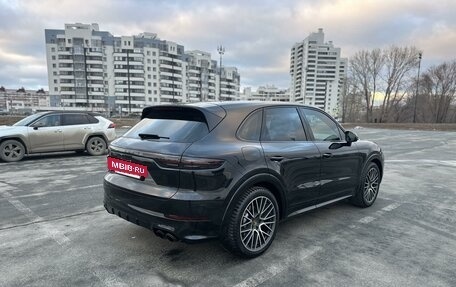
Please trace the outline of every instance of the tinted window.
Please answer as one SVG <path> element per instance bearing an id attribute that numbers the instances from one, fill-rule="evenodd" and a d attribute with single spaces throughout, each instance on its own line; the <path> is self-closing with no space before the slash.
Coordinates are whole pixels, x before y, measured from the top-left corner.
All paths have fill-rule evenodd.
<path id="1" fill-rule="evenodd" d="M 99 120 L 95 118 L 96 117 L 90 115 L 86 115 L 88 119 L 89 123 L 98 123 L 99 121 Z"/>
<path id="2" fill-rule="evenodd" d="M 124 137 L 135 138 L 140 138 L 139 134 L 155 135 L 161 137 L 159 141 L 188 142 L 193 142 L 208 134 L 208 129 L 206 123 L 198 121 L 194 121 L 174 119 L 156 119 L 146 118 L 142 120 L 125 134 Z"/>
<path id="3" fill-rule="evenodd" d="M 61 124 L 60 119 L 60 115 L 48 115 L 50 116 L 45 116 L 41 118 L 32 124 L 32 126 L 37 127 L 43 127 L 60 126 Z"/>
<path id="4" fill-rule="evenodd" d="M 262 113 L 261 111 L 257 111 L 252 114 L 250 114 L 242 124 L 238 132 L 239 139 L 240 138 L 244 140 L 257 141 L 258 141 L 260 137 L 261 128 L 262 120 Z"/>
<path id="5" fill-rule="evenodd" d="M 273 108 L 265 109 L 264 114 L 264 122 L 262 136 L 262 141 L 301 141 L 306 139 L 302 123 L 296 108 L 290 107 L 283 107 L 279 108 Z"/>
<path id="6" fill-rule="evenodd" d="M 336 141 L 340 140 L 340 135 L 339 130 L 335 122 L 330 118 L 326 115 L 318 111 L 310 109 L 302 109 L 306 118 L 306 119 L 309 124 L 314 136 L 315 141 Z"/>
<path id="7" fill-rule="evenodd" d="M 62 117 L 63 125 L 73 125 L 88 124 L 89 122 L 89 121 L 85 114 L 63 114 Z"/>

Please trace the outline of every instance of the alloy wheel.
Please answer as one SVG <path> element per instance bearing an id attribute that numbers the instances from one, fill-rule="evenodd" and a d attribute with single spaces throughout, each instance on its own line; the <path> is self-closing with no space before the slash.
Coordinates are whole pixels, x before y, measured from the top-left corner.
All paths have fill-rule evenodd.
<path id="1" fill-rule="evenodd" d="M 3 151 L 2 151 L 6 159 L 13 161 L 21 157 L 23 152 L 22 147 L 13 143 L 9 143 L 4 147 Z"/>
<path id="2" fill-rule="evenodd" d="M 379 187 L 379 172 L 377 168 L 373 167 L 371 167 L 368 172 L 364 183 L 364 197 L 365 201 L 369 204 L 373 202 L 375 199 L 377 195 Z"/>
<path id="3" fill-rule="evenodd" d="M 240 227 L 240 237 L 243 245 L 248 251 L 255 252 L 261 250 L 267 245 L 273 236 L 276 225 L 277 216 L 275 206 L 269 198 L 264 196 L 258 196 L 249 202 L 242 215 Z"/>

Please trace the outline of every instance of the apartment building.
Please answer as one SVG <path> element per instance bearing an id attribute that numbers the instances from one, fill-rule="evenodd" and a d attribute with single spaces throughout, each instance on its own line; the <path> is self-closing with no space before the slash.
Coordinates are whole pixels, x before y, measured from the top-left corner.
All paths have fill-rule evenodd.
<path id="1" fill-rule="evenodd" d="M 241 100 L 250 101 L 271 101 L 290 102 L 290 89 L 282 89 L 278 88 L 273 85 L 267 85 L 265 86 L 260 86 L 256 91 L 252 91 L 252 87 L 247 87 L 243 89 L 243 92 L 240 97 Z"/>
<path id="2" fill-rule="evenodd" d="M 341 48 L 335 47 L 332 41 L 325 42 L 323 29 L 318 29 L 318 32 L 312 33 L 301 42 L 295 44 L 291 49 L 290 67 L 291 81 L 291 100 L 297 102 L 319 107 L 334 116 L 338 116 L 340 112 L 339 101 L 347 71 L 347 58 L 341 58 Z"/>
<path id="3" fill-rule="evenodd" d="M 199 51 L 184 52 L 184 46 L 175 42 L 159 39 L 155 33 L 143 33 L 132 36 L 114 36 L 108 32 L 99 30 L 98 24 L 65 24 L 65 30 L 45 29 L 49 90 L 54 99 L 59 98 L 62 106 L 78 109 L 86 109 L 98 111 L 113 109 L 117 112 L 128 113 L 139 113 L 144 106 L 174 102 L 212 101 L 239 97 L 239 75 L 236 68 L 217 68 L 217 62 L 211 59 L 210 53 Z"/>
<path id="4" fill-rule="evenodd" d="M 187 51 L 185 60 L 187 75 L 187 102 L 214 101 L 218 100 L 217 84 L 219 77 L 217 71 L 217 61 L 211 59 L 210 53 L 197 50 L 193 51 Z"/>
<path id="5" fill-rule="evenodd" d="M 29 113 L 36 110 L 45 109 L 49 108 L 49 97 L 48 93 L 42 89 L 36 90 L 25 90 L 24 88 L 14 89 L 8 89 L 0 86 L 0 110 L 5 111 L 9 113 Z"/>

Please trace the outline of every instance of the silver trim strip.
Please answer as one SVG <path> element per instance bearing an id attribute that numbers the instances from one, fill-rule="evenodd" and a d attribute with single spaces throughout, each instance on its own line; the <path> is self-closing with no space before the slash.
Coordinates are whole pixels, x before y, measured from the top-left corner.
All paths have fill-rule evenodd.
<path id="1" fill-rule="evenodd" d="M 308 211 L 333 203 L 347 198 L 352 197 L 352 195 L 348 195 L 346 196 L 340 197 L 335 199 L 320 203 L 316 205 L 310 206 L 296 211 L 288 215 L 288 217 L 291 217 Z"/>

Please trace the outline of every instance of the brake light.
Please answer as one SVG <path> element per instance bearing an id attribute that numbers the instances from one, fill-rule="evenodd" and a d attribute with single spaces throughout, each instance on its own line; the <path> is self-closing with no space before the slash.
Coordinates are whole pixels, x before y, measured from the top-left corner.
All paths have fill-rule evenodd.
<path id="1" fill-rule="evenodd" d="M 115 123 L 111 123 L 108 127 L 109 128 L 115 128 L 116 126 L 116 124 Z"/>
<path id="2" fill-rule="evenodd" d="M 184 157 L 180 158 L 179 156 L 166 156 L 168 157 L 154 159 L 161 167 L 170 168 L 175 168 L 195 170 L 211 169 L 215 169 L 221 167 L 225 161 L 217 159 L 197 158 Z"/>

